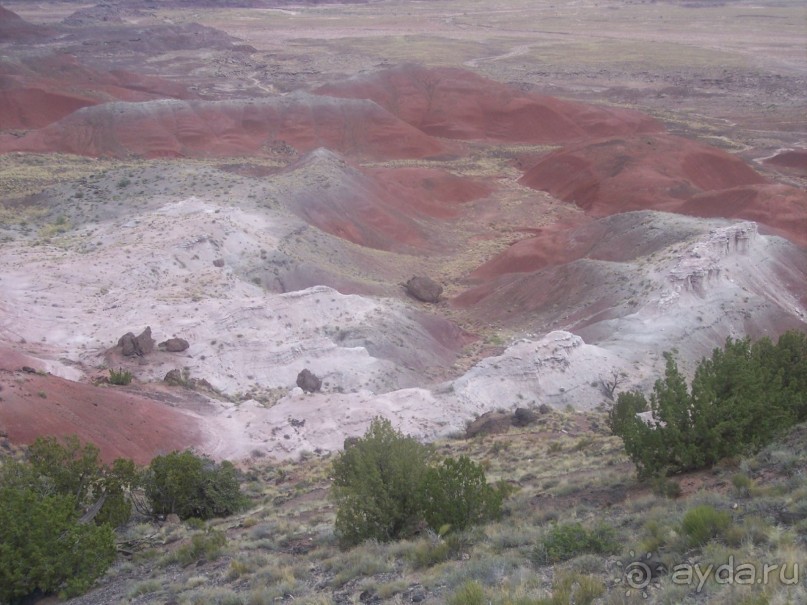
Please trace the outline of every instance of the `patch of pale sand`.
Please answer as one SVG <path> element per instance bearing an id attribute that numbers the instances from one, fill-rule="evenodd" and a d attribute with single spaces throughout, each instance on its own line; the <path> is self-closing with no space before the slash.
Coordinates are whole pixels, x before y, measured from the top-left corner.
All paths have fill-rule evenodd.
<path id="1" fill-rule="evenodd" d="M 148 325 L 158 342 L 176 335 L 189 341 L 191 346 L 184 354 L 153 353 L 146 361 L 115 359 L 115 364 L 131 370 L 140 380 L 161 380 L 168 370 L 183 367 L 227 394 L 244 393 L 254 388 L 293 388 L 297 373 L 308 366 L 334 389 L 350 391 L 368 387 L 377 392 L 412 385 L 417 376 L 410 351 L 418 350 L 425 366 L 442 356 L 445 348 L 401 301 L 343 294 L 323 286 L 282 294 L 270 293 L 242 279 L 237 268 L 260 258 L 262 251 L 277 249 L 279 242 L 302 223 L 277 211 L 249 211 L 190 198 L 129 219 L 87 226 L 54 240 L 55 246 L 15 242 L 4 245 L 4 264 L 0 271 L 0 303 L 5 309 L 0 330 L 9 344 L 24 339 L 50 349 L 54 358 L 61 357 L 92 367 L 104 363 L 103 355 L 126 331 L 138 332 Z M 224 261 L 224 267 L 213 266 L 218 258 Z"/>
<path id="2" fill-rule="evenodd" d="M 619 382 L 618 391 L 639 387 L 650 375 L 650 368 L 630 361 L 604 348 L 584 343 L 580 337 L 565 331 L 554 331 L 537 340 L 522 340 L 508 347 L 501 355 L 487 358 L 479 362 L 465 374 L 452 382 L 454 396 L 459 400 L 461 409 L 468 413 L 480 414 L 493 410 L 547 404 L 557 408 L 572 406 L 576 409 L 592 409 L 604 401 L 602 382 L 611 382 L 616 374 Z"/>
<path id="3" fill-rule="evenodd" d="M 295 457 L 304 452 L 326 453 L 341 449 L 345 438 L 363 435 L 374 417 L 380 416 L 389 419 L 395 427 L 404 433 L 428 441 L 460 429 L 471 416 L 456 400 L 438 398 L 430 391 L 418 387 L 377 395 L 365 390 L 355 393 L 338 394 L 330 393 L 303 394 L 298 388 L 271 408 L 264 408 L 253 399 L 228 408 L 216 416 L 204 419 L 208 435 L 206 450 L 216 458 L 244 459 L 258 452 L 277 458 Z"/>

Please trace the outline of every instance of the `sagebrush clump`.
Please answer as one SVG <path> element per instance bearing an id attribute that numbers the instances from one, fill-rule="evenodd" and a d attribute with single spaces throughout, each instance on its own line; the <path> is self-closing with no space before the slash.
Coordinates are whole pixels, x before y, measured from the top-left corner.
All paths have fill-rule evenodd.
<path id="1" fill-rule="evenodd" d="M 375 418 L 366 434 L 340 454 L 333 463 L 333 479 L 332 494 L 337 506 L 335 529 L 343 545 L 354 545 L 368 539 L 388 541 L 409 536 L 422 525 L 442 534 L 451 529 L 459 529 L 497 517 L 507 490 L 502 486 L 494 487 L 488 484 L 481 467 L 467 458 L 434 460 L 431 448 L 395 430 L 387 419 Z"/>

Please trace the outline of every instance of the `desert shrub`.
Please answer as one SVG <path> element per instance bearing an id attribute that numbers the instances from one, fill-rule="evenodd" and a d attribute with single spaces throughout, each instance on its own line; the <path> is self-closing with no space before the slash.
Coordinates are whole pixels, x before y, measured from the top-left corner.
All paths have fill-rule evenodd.
<path id="1" fill-rule="evenodd" d="M 486 602 L 484 588 L 478 581 L 467 581 L 458 588 L 451 596 L 448 600 L 448 605 L 485 605 Z"/>
<path id="2" fill-rule="evenodd" d="M 606 424 L 614 435 L 621 435 L 626 425 L 633 422 L 636 414 L 647 411 L 648 407 L 648 403 L 645 397 L 641 393 L 634 391 L 629 391 L 620 394 L 617 399 L 617 403 L 609 409 L 606 419 Z"/>
<path id="3" fill-rule="evenodd" d="M 608 422 L 613 432 L 622 438 L 627 452 L 636 465 L 640 477 L 684 472 L 712 466 L 722 459 L 739 457 L 759 450 L 796 422 L 807 420 L 807 336 L 797 332 L 782 334 L 776 346 L 768 338 L 757 341 L 728 339 L 722 349 L 714 349 L 711 358 L 700 360 L 690 387 L 678 368 L 673 353 L 665 353 L 666 361 L 665 376 L 656 382 L 648 403 L 643 394 L 637 392 L 621 393 L 609 413 Z M 654 419 L 646 424 L 635 415 L 648 405 Z"/>
<path id="4" fill-rule="evenodd" d="M 75 508 L 82 510 L 103 503 L 94 518 L 96 524 L 109 523 L 113 528 L 122 525 L 130 519 L 132 507 L 130 494 L 140 483 L 140 474 L 132 459 L 115 459 L 111 466 L 102 464 L 99 450 L 94 444 L 84 444 L 75 436 L 70 436 L 61 441 L 54 437 L 41 437 L 34 441 L 27 450 L 28 478 L 23 481 L 43 493 L 56 493 L 73 498 Z"/>
<path id="5" fill-rule="evenodd" d="M 209 531 L 192 535 L 189 543 L 177 549 L 169 558 L 170 563 L 175 561 L 183 565 L 187 565 L 202 560 L 212 560 L 217 559 L 227 542 L 226 536 L 223 532 L 215 530 L 209 530 Z"/>
<path id="6" fill-rule="evenodd" d="M 754 484 L 753 480 L 745 473 L 738 473 L 733 475 L 731 481 L 737 495 L 741 497 L 748 497 Z"/>
<path id="7" fill-rule="evenodd" d="M 399 538 L 411 533 L 419 518 L 418 489 L 427 467 L 430 449 L 411 437 L 405 436 L 394 429 L 387 419 L 375 418 L 364 436 L 342 452 L 333 462 L 333 480 L 332 495 L 337 505 L 335 531 L 343 545 L 353 545 L 368 539 L 387 541 Z"/>
<path id="8" fill-rule="evenodd" d="M 553 564 L 559 562 L 568 560 L 582 554 L 615 554 L 622 548 L 616 537 L 616 531 L 612 527 L 605 524 L 601 524 L 590 530 L 575 522 L 555 525 L 548 530 L 541 541 L 534 549 L 532 555 L 533 562 L 539 565 Z"/>
<path id="9" fill-rule="evenodd" d="M 721 537 L 731 525 L 731 515 L 725 511 L 719 511 L 708 505 L 700 505 L 689 510 L 682 519 L 681 531 L 687 538 L 690 546 L 695 547 L 704 545 L 712 539 Z"/>
<path id="10" fill-rule="evenodd" d="M 665 498 L 674 499 L 680 497 L 682 490 L 679 483 L 663 475 L 652 478 L 650 482 L 651 488 L 654 494 Z"/>
<path id="11" fill-rule="evenodd" d="M 553 581 L 552 594 L 550 598 L 539 601 L 536 605 L 565 605 L 571 603 L 578 605 L 589 605 L 605 592 L 605 587 L 601 581 L 595 577 L 574 573 L 562 573 Z"/>
<path id="12" fill-rule="evenodd" d="M 246 501 L 241 493 L 237 470 L 232 463 L 225 461 L 218 463 L 187 450 L 182 452 L 176 451 L 166 455 L 154 458 L 146 471 L 144 479 L 145 493 L 155 515 L 176 513 L 182 520 L 194 517 L 201 519 L 207 519 L 229 515 L 241 509 Z"/>
<path id="13" fill-rule="evenodd" d="M 423 517 L 431 529 L 441 530 L 447 525 L 453 530 L 461 530 L 468 527 L 500 516 L 502 503 L 506 494 L 504 486 L 495 487 L 488 485 L 483 468 L 464 455 L 457 459 L 445 458 L 438 466 L 429 468 L 424 475 L 420 488 L 419 494 Z"/>
<path id="14" fill-rule="evenodd" d="M 427 539 L 414 544 L 410 551 L 406 551 L 406 558 L 412 565 L 414 569 L 428 568 L 448 560 L 452 554 L 452 550 L 451 546 L 448 542 L 441 540 L 435 540 Z"/>
<path id="15" fill-rule="evenodd" d="M 79 522 L 79 513 L 73 496 L 61 494 L 44 495 L 29 487 L 3 484 L 0 488 L 0 602 L 13 603 L 37 592 L 48 593 L 60 592 L 65 596 L 77 595 L 87 590 L 95 580 L 103 574 L 115 558 L 114 533 L 108 524 L 98 526 Z"/>
<path id="16" fill-rule="evenodd" d="M 408 536 L 423 523 L 436 531 L 458 530 L 500 515 L 502 502 L 507 493 L 504 487 L 492 487 L 486 481 L 482 467 L 466 457 L 457 459 L 447 458 L 436 464 L 431 460 L 432 449 L 395 430 L 387 419 L 375 418 L 366 433 L 341 453 L 334 462 L 332 496 L 337 505 L 335 528 L 337 535 L 344 546 L 354 545 L 368 539 L 387 541 Z"/>
<path id="17" fill-rule="evenodd" d="M 108 380 L 110 384 L 114 385 L 123 386 L 130 384 L 133 378 L 132 372 L 120 368 L 117 370 L 110 368 L 109 371 L 109 376 Z"/>

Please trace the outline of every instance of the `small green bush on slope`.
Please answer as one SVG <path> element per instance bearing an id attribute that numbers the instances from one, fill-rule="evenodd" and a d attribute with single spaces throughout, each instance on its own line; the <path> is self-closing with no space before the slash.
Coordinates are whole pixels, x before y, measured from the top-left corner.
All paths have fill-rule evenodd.
<path id="1" fill-rule="evenodd" d="M 144 480 L 145 493 L 154 514 L 176 514 L 182 519 L 194 518 L 205 519 L 230 515 L 242 508 L 246 499 L 241 493 L 237 470 L 232 463 L 225 461 L 218 464 L 209 459 L 187 450 L 182 452 L 176 451 L 166 455 L 154 458 L 145 473 Z"/>
<path id="2" fill-rule="evenodd" d="M 340 454 L 333 463 L 333 478 L 332 495 L 337 505 L 335 529 L 343 545 L 353 545 L 368 539 L 388 541 L 409 535 L 423 522 L 436 531 L 448 526 L 458 529 L 499 516 L 505 490 L 488 485 L 481 467 L 467 458 L 454 459 L 448 458 L 436 465 L 432 464 L 430 448 L 395 430 L 387 419 L 375 418 L 364 436 Z"/>
<path id="3" fill-rule="evenodd" d="M 72 596 L 85 591 L 99 577 L 103 574 L 115 558 L 114 533 L 109 525 L 82 524 L 73 500 L 70 496 L 58 494 L 44 496 L 32 489 L 18 486 L 1 486 L 0 491 L 0 603 L 12 603 L 38 591 L 44 593 L 61 592 L 66 596 Z"/>
<path id="4" fill-rule="evenodd" d="M 137 474 L 132 460 L 118 459 L 110 467 L 100 463 L 98 448 L 91 444 L 82 445 L 77 437 L 70 437 L 61 442 L 55 438 L 39 438 L 28 448 L 26 462 L 4 461 L 0 467 L 0 603 L 13 603 L 39 591 L 43 593 L 61 592 L 66 596 L 76 595 L 86 590 L 111 564 L 115 556 L 114 536 L 112 528 L 125 522 L 130 517 L 131 507 L 127 494 L 137 482 Z"/>
<path id="5" fill-rule="evenodd" d="M 648 403 L 643 394 L 636 392 L 621 393 L 609 414 L 609 424 L 612 431 L 623 439 L 627 453 L 636 465 L 640 477 L 683 472 L 712 466 L 719 460 L 755 452 L 792 425 L 807 420 L 807 335 L 788 331 L 775 345 L 767 338 L 751 343 L 750 339 L 736 340 L 728 339 L 723 349 L 715 349 L 711 357 L 700 362 L 690 387 L 677 367 L 673 354 L 666 353 L 665 377 L 657 381 Z M 636 412 L 645 409 L 652 411 L 653 421 L 649 424 L 636 417 Z"/>

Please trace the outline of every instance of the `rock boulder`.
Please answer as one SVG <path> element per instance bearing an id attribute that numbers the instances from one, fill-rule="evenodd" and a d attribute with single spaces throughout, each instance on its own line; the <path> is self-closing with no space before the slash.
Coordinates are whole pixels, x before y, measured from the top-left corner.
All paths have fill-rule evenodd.
<path id="1" fill-rule="evenodd" d="M 405 285 L 406 292 L 414 298 L 423 302 L 432 303 L 438 303 L 443 290 L 442 286 L 430 278 L 425 276 L 414 276 L 407 281 Z"/>
<path id="2" fill-rule="evenodd" d="M 309 369 L 304 369 L 298 374 L 296 382 L 297 386 L 307 393 L 312 393 L 320 391 L 322 383 L 321 379 L 314 374 Z"/>

